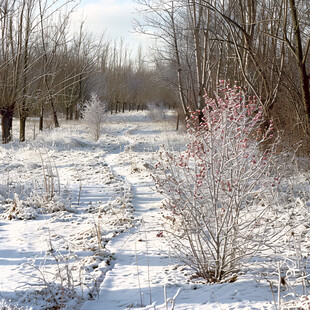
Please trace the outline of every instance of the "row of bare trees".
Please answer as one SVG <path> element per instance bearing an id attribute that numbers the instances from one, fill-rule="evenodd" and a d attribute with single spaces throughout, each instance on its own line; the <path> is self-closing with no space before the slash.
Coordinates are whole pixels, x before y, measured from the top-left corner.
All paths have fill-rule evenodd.
<path id="1" fill-rule="evenodd" d="M 267 118 L 274 117 L 280 129 L 287 129 L 289 125 L 295 126 L 294 129 L 308 137 L 310 133 L 310 94 L 309 85 L 310 63 L 309 49 L 310 41 L 310 9 L 308 0 L 225 0 L 221 1 L 207 0 L 138 0 L 144 20 L 135 23 L 137 31 L 150 35 L 156 40 L 156 62 L 158 70 L 162 75 L 161 79 L 173 86 L 179 98 L 180 106 L 186 114 L 188 105 L 194 109 L 201 109 L 204 103 L 203 96 L 205 91 L 210 95 L 217 91 L 217 82 L 221 79 L 236 81 L 259 99 Z"/>
<path id="2" fill-rule="evenodd" d="M 55 125 L 58 126 L 56 103 L 55 98 L 73 85 L 76 79 L 80 78 L 80 74 L 89 70 L 89 63 L 84 63 L 85 55 L 80 51 L 73 53 L 73 49 L 80 49 L 81 45 L 77 36 L 69 40 L 67 36 L 69 23 L 69 17 L 75 6 L 73 1 L 12 0 L 1 0 L 0 6 L 1 47 L 0 58 L 0 86 L 1 90 L 0 103 L 0 110 L 2 118 L 2 139 L 4 143 L 11 141 L 12 120 L 14 114 L 18 114 L 20 121 L 20 141 L 24 141 L 26 120 L 35 108 L 40 110 L 40 130 L 43 126 L 43 112 L 48 104 L 53 114 Z M 80 68 L 67 70 L 72 59 L 80 64 Z"/>
<path id="3" fill-rule="evenodd" d="M 98 80 L 96 92 L 103 99 L 108 102 L 111 113 L 124 112 L 125 109 L 132 110 L 132 109 L 143 110 L 147 102 L 155 99 L 156 96 L 154 88 L 152 84 L 154 75 L 153 70 L 147 68 L 143 59 L 142 50 L 143 49 L 139 48 L 137 57 L 133 61 L 133 56 L 128 45 L 125 44 L 123 39 L 120 39 L 108 44 L 104 60 L 101 65 L 101 70 L 98 74 L 102 78 Z"/>
<path id="4" fill-rule="evenodd" d="M 53 121 L 55 127 L 59 127 L 59 113 L 65 116 L 67 120 L 79 118 L 84 101 L 90 98 L 91 93 L 96 93 L 102 101 L 108 102 L 111 112 L 118 112 L 126 109 L 143 109 L 147 101 L 154 97 L 154 88 L 151 84 L 153 77 L 153 72 L 144 65 L 142 51 L 139 51 L 138 56 L 134 59 L 129 48 L 122 38 L 113 42 L 105 39 L 104 32 L 100 38 L 86 32 L 83 22 L 73 32 L 70 24 L 72 14 L 76 7 L 76 0 L 0 0 L 0 109 L 2 133 L 2 142 L 7 144 L 12 138 L 12 121 L 14 116 L 18 117 L 20 122 L 20 133 L 19 140 L 24 142 L 27 117 L 35 115 L 40 117 L 39 127 L 40 131 L 44 128 L 43 120 L 47 117 Z"/>
<path id="5" fill-rule="evenodd" d="M 221 1 L 205 0 L 137 0 L 145 21 L 136 23 L 136 30 L 152 36 L 157 44 L 154 50 L 154 65 L 146 68 L 141 50 L 135 59 L 123 39 L 112 42 L 85 32 L 82 22 L 73 34 L 70 28 L 70 17 L 75 8 L 75 0 L 0 0 L 0 86 L 1 90 L 0 109 L 2 128 L 2 140 L 5 144 L 11 140 L 13 115 L 20 118 L 20 141 L 24 141 L 26 120 L 31 115 L 40 115 L 40 129 L 43 129 L 43 119 L 46 114 L 51 115 L 55 126 L 59 126 L 57 113 L 64 113 L 67 119 L 78 118 L 82 104 L 92 93 L 96 93 L 102 101 L 108 102 L 111 112 L 118 112 L 126 109 L 143 109 L 147 101 L 160 97 L 171 103 L 178 103 L 181 111 L 187 115 L 188 108 L 201 109 L 204 104 L 203 96 L 206 91 L 211 97 L 216 90 L 219 79 L 229 80 L 248 88 L 249 94 L 257 96 L 266 118 L 274 118 L 278 127 L 296 136 L 304 135 L 307 141 L 310 133 L 310 92 L 309 88 L 310 58 L 310 13 L 308 0 L 225 0 Z"/>

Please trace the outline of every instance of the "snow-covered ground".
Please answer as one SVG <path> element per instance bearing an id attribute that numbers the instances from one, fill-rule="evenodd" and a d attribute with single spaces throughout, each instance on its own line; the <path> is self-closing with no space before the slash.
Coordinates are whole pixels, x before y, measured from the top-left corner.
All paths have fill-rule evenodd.
<path id="1" fill-rule="evenodd" d="M 102 127 L 102 133 L 98 142 L 93 142 L 84 124 L 72 122 L 65 123 L 59 128 L 38 133 L 33 141 L 33 124 L 29 125 L 27 143 L 14 142 L 0 146 L 0 309 L 81 309 L 85 310 L 148 309 L 275 309 L 278 298 L 277 287 L 281 288 L 280 297 L 285 300 L 293 291 L 289 284 L 279 286 L 278 265 L 272 257 L 258 256 L 247 264 L 234 283 L 204 284 L 202 279 L 195 277 L 192 270 L 174 257 L 161 226 L 164 210 L 161 202 L 163 198 L 154 189 L 151 166 L 156 160 L 156 153 L 162 144 L 178 149 L 184 148 L 187 134 L 175 131 L 175 115 L 170 110 L 163 113 L 140 112 L 107 115 L 107 121 Z M 301 248 L 298 254 L 308 257 L 310 245 L 309 223 L 305 223 L 302 235 L 306 252 Z M 309 178 L 301 175 L 299 181 L 309 190 Z M 301 207 L 307 207 L 306 201 L 301 200 Z M 305 291 L 299 295 L 308 295 Z"/>

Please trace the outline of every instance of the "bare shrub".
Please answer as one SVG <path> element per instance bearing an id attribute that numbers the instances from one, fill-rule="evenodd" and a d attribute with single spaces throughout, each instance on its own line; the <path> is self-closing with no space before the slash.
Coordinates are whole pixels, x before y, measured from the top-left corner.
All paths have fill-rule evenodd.
<path id="1" fill-rule="evenodd" d="M 158 190 L 166 196 L 165 208 L 170 212 L 165 216 L 166 224 L 166 234 L 170 239 L 172 247 L 182 260 L 196 270 L 198 276 L 205 278 L 210 282 L 215 282 L 230 278 L 239 269 L 243 260 L 251 257 L 261 248 L 266 246 L 266 235 L 271 229 L 270 212 L 273 212 L 269 203 L 268 188 L 272 188 L 278 178 L 270 168 L 276 163 L 277 156 L 272 146 L 266 150 L 266 142 L 273 138 L 273 126 L 271 121 L 262 131 L 262 110 L 258 108 L 254 99 L 247 98 L 239 87 L 230 88 L 228 84 L 222 81 L 219 86 L 219 95 L 216 99 L 206 98 L 206 106 L 203 111 L 190 112 L 190 117 L 187 122 L 190 142 L 185 153 L 177 153 L 164 149 L 159 152 L 160 160 L 156 165 L 154 177 Z"/>
<path id="2" fill-rule="evenodd" d="M 11 220 L 28 220 L 35 219 L 42 214 L 48 214 L 62 211 L 75 212 L 71 207 L 71 201 L 61 192 L 60 179 L 57 166 L 55 161 L 48 153 L 44 153 L 39 150 L 42 169 L 42 182 L 37 184 L 38 188 L 30 188 L 27 190 L 16 192 L 16 189 L 13 198 L 7 197 L 1 209 L 3 209 L 3 214 L 0 215 L 0 218 Z M 10 190 L 8 186 L 3 188 L 8 192 Z M 1 187 L 0 189 L 0 195 L 2 195 Z M 22 184 L 18 186 L 22 188 Z"/>

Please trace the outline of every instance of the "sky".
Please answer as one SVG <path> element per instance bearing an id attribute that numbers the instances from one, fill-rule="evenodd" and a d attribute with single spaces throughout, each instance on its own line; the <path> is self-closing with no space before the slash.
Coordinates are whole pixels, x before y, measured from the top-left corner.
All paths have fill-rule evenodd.
<path id="1" fill-rule="evenodd" d="M 133 31 L 132 22 L 133 18 L 139 18 L 139 14 L 134 10 L 137 5 L 133 0 L 81 0 L 81 3 L 75 11 L 73 15 L 73 20 L 74 24 L 83 20 L 85 20 L 84 24 L 86 29 L 96 35 L 101 35 L 105 30 L 106 37 L 113 40 L 117 38 L 123 37 L 126 44 L 128 44 L 133 50 L 133 54 L 137 51 L 139 46 L 142 46 L 143 51 L 146 51 L 149 40 L 144 36 L 139 35 Z"/>

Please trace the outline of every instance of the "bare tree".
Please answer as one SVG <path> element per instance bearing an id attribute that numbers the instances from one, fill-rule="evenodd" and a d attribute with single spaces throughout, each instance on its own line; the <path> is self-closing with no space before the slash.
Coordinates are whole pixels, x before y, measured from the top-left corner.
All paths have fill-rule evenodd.
<path id="1" fill-rule="evenodd" d="M 248 88 L 251 94 L 258 98 L 258 104 L 262 106 L 266 120 L 274 118 L 278 127 L 285 133 L 288 128 L 293 126 L 298 133 L 309 135 L 309 54 L 310 44 L 309 40 L 310 26 L 308 21 L 309 13 L 306 0 L 265 0 L 261 1 L 253 0 L 228 1 L 198 0 L 178 0 L 166 2 L 155 0 L 138 0 L 139 4 L 145 8 L 141 12 L 145 17 L 144 22 L 138 23 L 137 30 L 156 38 L 157 46 L 156 56 L 158 64 L 164 63 L 166 69 L 160 73 L 161 78 L 166 72 L 165 81 L 180 94 L 179 101 L 184 110 L 189 106 L 195 109 L 200 109 L 204 104 L 202 97 L 205 92 L 210 95 L 217 91 L 216 85 L 219 79 L 237 81 Z M 292 119 L 288 126 L 287 118 Z M 176 74 L 171 75 L 172 69 Z"/>
<path id="2" fill-rule="evenodd" d="M 61 39 L 63 39 L 68 19 L 71 12 L 74 7 L 70 6 L 73 2 L 72 0 L 61 1 L 23 0 L 6 1 L 1 2 L 0 18 L 1 28 L 1 35 L 0 74 L 2 93 L 0 101 L 2 120 L 2 140 L 5 144 L 11 140 L 12 120 L 16 110 L 20 119 L 20 141 L 25 141 L 25 131 L 26 119 L 32 111 L 37 105 L 39 96 L 41 97 L 41 109 L 43 112 L 43 91 L 39 94 L 40 80 L 43 79 L 48 94 L 47 97 L 52 98 L 50 87 L 48 85 L 49 81 L 53 79 L 53 72 L 46 70 L 52 68 L 51 63 L 54 58 Z M 51 29 L 56 30 L 58 36 L 50 37 Z M 52 22 L 53 17 L 58 22 L 56 27 L 56 22 Z M 63 11 L 65 7 L 69 11 Z M 53 109 L 53 101 L 51 105 Z"/>
<path id="3" fill-rule="evenodd" d="M 70 15 L 76 6 L 70 7 L 62 16 L 59 11 L 70 4 L 73 0 L 68 0 L 63 3 L 60 3 L 60 7 L 50 6 L 49 2 L 43 3 L 39 2 L 40 12 L 40 28 L 42 48 L 43 52 L 42 57 L 42 66 L 43 70 L 42 79 L 43 88 L 45 91 L 45 95 L 46 101 L 50 106 L 55 127 L 59 127 L 59 123 L 57 115 L 56 102 L 55 102 L 57 93 L 62 87 L 62 82 L 68 80 L 68 76 L 64 75 L 61 76 L 62 81 L 57 80 L 59 73 L 63 67 L 64 63 L 61 63 L 61 54 L 66 51 L 69 40 L 67 36 Z M 40 122 L 39 129 L 43 130 L 43 119 L 45 102 L 41 101 L 40 114 Z M 49 19 L 58 13 L 58 24 L 48 23 Z"/>
<path id="4" fill-rule="evenodd" d="M 175 70 L 177 78 L 177 89 L 179 96 L 182 109 L 186 115 L 188 111 L 187 109 L 188 103 L 186 97 L 186 92 L 184 80 L 184 72 L 182 63 L 182 59 L 180 47 L 180 39 L 182 35 L 177 21 L 179 12 L 179 7 L 177 1 L 169 1 L 139 0 L 138 3 L 144 8 L 145 16 L 145 20 L 144 24 L 136 20 L 135 23 L 135 28 L 138 32 L 149 35 L 155 38 L 158 43 L 156 55 L 162 59 L 167 60 L 169 58 L 175 62 Z M 168 49 L 162 47 L 166 45 Z"/>
<path id="5" fill-rule="evenodd" d="M 1 51 L 0 76 L 1 84 L 0 110 L 2 118 L 1 120 L 2 132 L 2 140 L 4 144 L 10 141 L 12 137 L 12 123 L 14 111 L 18 97 L 18 93 L 20 80 L 18 78 L 20 70 L 21 61 L 22 39 L 20 36 L 15 37 L 14 29 L 13 25 L 16 19 L 16 12 L 17 1 L 3 1 L 1 4 L 0 16 L 1 30 Z"/>
<path id="6" fill-rule="evenodd" d="M 301 94 L 301 99 L 303 107 L 303 113 L 305 116 L 305 126 L 307 134 L 310 135 L 310 85 L 309 81 L 310 77 L 309 66 L 307 69 L 307 61 L 309 54 L 310 43 L 309 28 L 305 34 L 309 37 L 305 40 L 302 39 L 302 30 L 300 24 L 298 9 L 295 0 L 289 0 L 289 3 L 285 2 L 287 8 L 287 4 L 289 4 L 290 13 L 292 21 L 294 44 L 290 41 L 286 32 L 287 24 L 287 15 L 285 15 L 284 20 L 284 30 L 285 40 L 289 48 L 295 59 L 296 64 L 298 69 L 299 77 L 299 87 Z"/>

